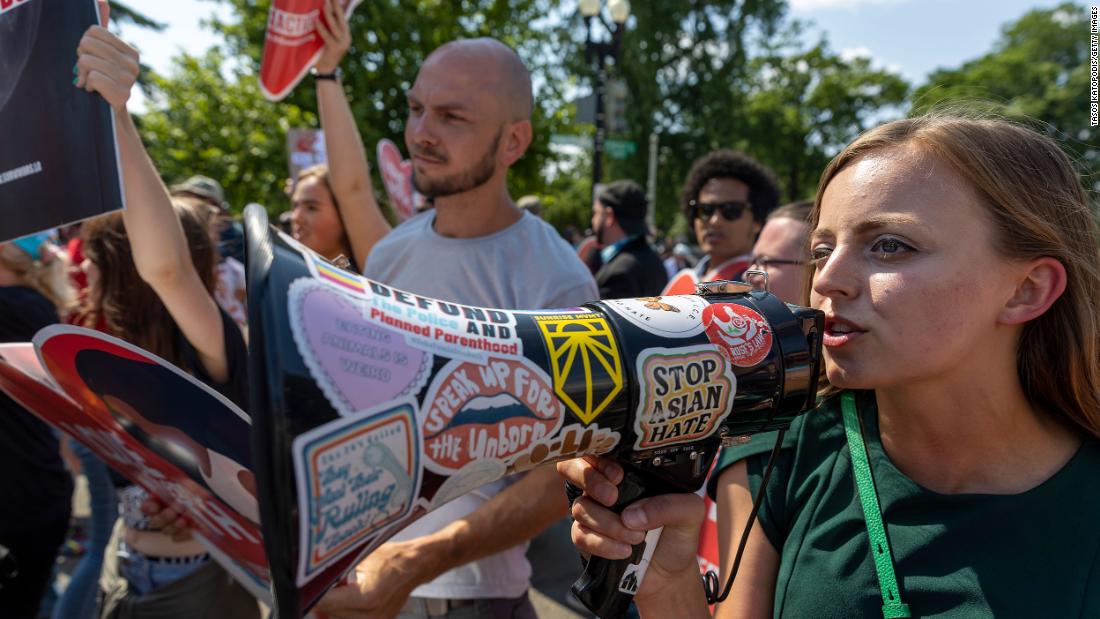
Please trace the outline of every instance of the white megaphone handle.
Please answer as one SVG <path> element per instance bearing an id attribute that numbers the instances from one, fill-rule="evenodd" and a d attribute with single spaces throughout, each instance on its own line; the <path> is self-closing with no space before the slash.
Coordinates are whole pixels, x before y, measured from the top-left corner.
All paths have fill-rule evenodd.
<path id="1" fill-rule="evenodd" d="M 663 530 L 663 526 L 662 527 L 648 531 L 643 541 L 644 551 L 639 561 L 635 564 L 628 566 L 618 584 L 618 591 L 632 596 L 636 594 L 642 583 Z"/>

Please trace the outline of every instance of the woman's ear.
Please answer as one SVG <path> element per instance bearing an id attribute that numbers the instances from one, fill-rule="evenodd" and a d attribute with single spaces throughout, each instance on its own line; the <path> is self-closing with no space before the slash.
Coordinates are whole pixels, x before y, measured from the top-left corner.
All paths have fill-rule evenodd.
<path id="1" fill-rule="evenodd" d="M 1005 305 L 998 317 L 1000 323 L 1009 325 L 1022 324 L 1043 315 L 1064 292 L 1067 284 L 1067 277 L 1064 265 L 1053 257 L 1042 257 L 1025 264 L 1022 272 L 1022 276 L 1013 295 Z"/>

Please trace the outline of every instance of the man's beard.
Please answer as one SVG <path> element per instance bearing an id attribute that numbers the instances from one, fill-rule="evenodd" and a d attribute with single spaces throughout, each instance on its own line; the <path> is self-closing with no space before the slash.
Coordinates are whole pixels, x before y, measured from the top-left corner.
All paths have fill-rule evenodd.
<path id="1" fill-rule="evenodd" d="M 484 156 L 468 169 L 439 179 L 428 179 L 417 174 L 414 166 L 412 177 L 413 186 L 418 192 L 428 198 L 443 197 L 467 192 L 486 184 L 496 171 L 495 155 L 502 135 L 502 128 L 500 128 Z M 434 158 L 435 153 L 427 153 Z"/>

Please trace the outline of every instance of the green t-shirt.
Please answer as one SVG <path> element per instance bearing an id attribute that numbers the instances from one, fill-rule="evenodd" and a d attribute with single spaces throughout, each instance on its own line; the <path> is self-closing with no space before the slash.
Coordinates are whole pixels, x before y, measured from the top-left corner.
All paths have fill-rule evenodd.
<path id="1" fill-rule="evenodd" d="M 925 489 L 899 471 L 882 449 L 873 392 L 862 392 L 856 398 L 864 424 L 870 461 L 903 601 L 908 604 L 913 617 L 955 617 L 1100 618 L 1100 441 L 1090 437 L 1061 470 L 1039 486 L 1018 495 L 942 494 Z M 759 525 L 781 556 L 773 610 L 776 617 L 881 617 L 882 598 L 868 543 L 868 536 L 856 489 L 837 396 L 792 423 L 759 511 Z M 756 435 L 750 443 L 723 450 L 717 472 L 746 457 L 751 491 L 755 495 L 776 434 Z"/>

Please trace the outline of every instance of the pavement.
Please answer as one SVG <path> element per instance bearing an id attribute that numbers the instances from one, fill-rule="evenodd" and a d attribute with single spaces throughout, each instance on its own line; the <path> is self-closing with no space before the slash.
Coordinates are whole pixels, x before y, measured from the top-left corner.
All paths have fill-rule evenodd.
<path id="1" fill-rule="evenodd" d="M 569 519 L 563 519 L 532 540 L 527 554 L 533 568 L 531 598 L 540 619 L 588 619 L 592 617 L 571 595 L 570 586 L 582 574 L 582 564 L 578 553 L 571 540 Z"/>
<path id="2" fill-rule="evenodd" d="M 569 590 L 572 583 L 581 575 L 582 565 L 570 537 L 568 519 L 563 519 L 532 540 L 528 550 L 528 556 L 532 564 L 532 587 L 529 594 L 539 619 L 590 619 L 594 616 L 583 609 L 579 603 L 572 599 Z M 86 525 L 90 515 L 87 485 L 83 476 L 79 476 L 75 487 L 73 501 L 73 514 L 80 525 Z M 59 571 L 56 584 L 60 589 L 67 585 L 69 578 L 79 561 L 79 557 L 59 557 Z"/>

